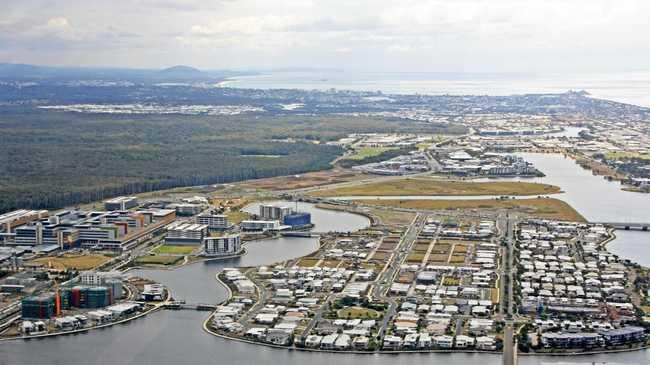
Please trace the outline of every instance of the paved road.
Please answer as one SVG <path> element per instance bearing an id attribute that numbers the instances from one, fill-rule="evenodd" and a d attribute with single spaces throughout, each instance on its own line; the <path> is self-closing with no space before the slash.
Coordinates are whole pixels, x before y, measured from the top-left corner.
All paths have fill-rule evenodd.
<path id="1" fill-rule="evenodd" d="M 502 279 L 500 282 L 501 303 L 499 316 L 505 315 L 505 323 L 503 345 L 503 365 L 513 365 L 517 363 L 517 353 L 514 329 L 515 324 L 513 320 L 515 314 L 514 283 L 516 269 L 514 266 L 514 249 L 515 231 L 517 223 L 517 217 L 507 213 L 499 215 L 497 222 L 501 237 L 505 240 L 506 245 L 502 250 L 502 267 L 500 271 Z M 507 286 L 504 280 L 507 278 Z"/>
<path id="2" fill-rule="evenodd" d="M 508 258 L 509 281 L 508 290 L 508 317 L 512 319 L 515 314 L 515 310 L 514 289 L 515 275 L 516 269 L 514 266 L 514 242 L 515 238 L 514 235 L 517 223 L 517 217 L 510 215 L 507 219 L 507 231 L 506 238 Z"/>
<path id="3" fill-rule="evenodd" d="M 500 261 L 498 273 L 499 277 L 499 311 L 497 317 L 494 319 L 500 320 L 504 319 L 507 306 L 507 288 L 505 284 L 506 283 L 507 269 L 507 247 L 499 247 Z M 498 241 L 499 245 L 505 237 L 507 228 L 507 223 L 505 213 L 501 211 L 497 218 L 497 228 L 499 233 Z"/>
<path id="4" fill-rule="evenodd" d="M 257 314 L 257 313 L 265 304 L 269 296 L 266 289 L 263 284 L 258 283 L 254 280 L 253 275 L 256 269 L 252 268 L 245 272 L 245 276 L 254 283 L 258 291 L 259 299 L 247 312 L 242 315 L 238 321 L 247 329 L 249 328 L 248 323 L 253 319 L 253 314 Z"/>
<path id="5" fill-rule="evenodd" d="M 504 329 L 503 352 L 503 365 L 516 365 L 516 351 L 514 339 L 514 326 L 512 321 L 507 321 Z"/>
<path id="6" fill-rule="evenodd" d="M 390 262 L 388 267 L 377 281 L 377 285 L 374 288 L 373 297 L 381 299 L 389 303 L 389 307 L 386 312 L 382 321 L 381 327 L 379 331 L 379 337 L 383 340 L 389 322 L 394 316 L 397 310 L 397 302 L 392 298 L 387 296 L 390 287 L 399 271 L 399 267 L 404 261 L 423 226 L 426 221 L 426 216 L 417 214 L 413 221 L 405 233 Z"/>

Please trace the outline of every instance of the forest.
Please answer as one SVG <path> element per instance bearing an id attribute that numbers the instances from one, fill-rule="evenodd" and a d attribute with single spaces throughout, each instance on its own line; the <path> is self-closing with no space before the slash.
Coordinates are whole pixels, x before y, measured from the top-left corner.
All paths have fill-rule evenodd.
<path id="1" fill-rule="evenodd" d="M 256 115 L 215 116 L 87 114 L 44 110 L 30 107 L 0 107 L 0 212 L 21 208 L 57 208 L 101 200 L 115 196 L 185 186 L 225 183 L 250 179 L 301 173 L 329 168 L 330 162 L 343 153 L 342 148 L 325 144 L 351 133 L 391 132 L 463 133 L 462 126 L 360 117 L 297 115 L 260 116 Z"/>

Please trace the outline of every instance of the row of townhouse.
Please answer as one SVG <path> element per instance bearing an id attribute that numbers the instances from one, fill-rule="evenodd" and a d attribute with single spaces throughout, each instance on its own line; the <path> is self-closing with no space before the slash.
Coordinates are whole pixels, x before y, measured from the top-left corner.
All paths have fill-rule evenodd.
<path id="1" fill-rule="evenodd" d="M 490 336 L 481 336 L 477 337 L 462 335 L 453 336 L 443 335 L 432 336 L 428 333 L 412 333 L 404 336 L 394 335 L 385 336 L 381 347 L 385 350 L 414 350 L 439 349 L 462 349 L 473 348 L 479 350 L 491 351 L 497 349 L 497 342 L 495 338 Z"/>
<path id="2" fill-rule="evenodd" d="M 625 344 L 643 342 L 647 336 L 643 327 L 627 326 L 613 329 L 606 329 L 595 332 L 546 332 L 541 335 L 541 345 L 548 348 L 593 348 L 605 346 L 616 346 Z"/>
<path id="3" fill-rule="evenodd" d="M 544 319 L 538 318 L 533 321 L 540 335 L 541 346 L 557 348 L 592 348 L 624 342 L 634 342 L 646 338 L 643 328 L 623 326 L 625 322 L 636 319 L 633 306 L 626 292 L 627 278 L 627 269 L 617 257 L 600 248 L 599 243 L 608 237 L 608 231 L 601 226 L 544 221 L 529 221 L 520 226 L 518 238 L 519 286 L 521 293 L 521 311 L 536 316 L 546 315 Z"/>

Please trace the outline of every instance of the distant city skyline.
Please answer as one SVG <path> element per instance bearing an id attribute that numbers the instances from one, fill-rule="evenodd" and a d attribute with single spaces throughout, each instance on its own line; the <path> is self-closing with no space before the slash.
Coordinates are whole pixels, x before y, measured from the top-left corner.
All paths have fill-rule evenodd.
<path id="1" fill-rule="evenodd" d="M 0 18 L 0 62 L 23 63 L 45 65 L 136 68 L 161 68 L 181 64 L 203 69 L 270 69 L 300 67 L 375 71 L 460 72 L 517 72 L 521 73 L 621 71 L 647 69 L 646 61 L 650 55 L 649 23 L 650 3 L 646 1 L 579 0 L 575 1 L 500 0 L 494 1 L 461 0 L 457 1 L 308 1 L 290 0 L 263 2 L 250 0 L 188 1 L 160 0 L 116 1 L 87 1 L 9 0 L 3 2 Z"/>

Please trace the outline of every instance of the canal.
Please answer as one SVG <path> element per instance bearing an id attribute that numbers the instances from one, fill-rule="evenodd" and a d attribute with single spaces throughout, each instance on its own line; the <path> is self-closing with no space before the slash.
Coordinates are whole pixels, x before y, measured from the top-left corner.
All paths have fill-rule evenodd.
<path id="1" fill-rule="evenodd" d="M 501 356 L 485 354 L 443 354 L 365 355 L 314 353 L 276 349 L 217 338 L 204 332 L 200 327 L 208 313 L 189 311 L 162 311 L 128 323 L 77 335 L 0 343 L 0 364 L 59 364 L 64 365 L 107 364 L 247 364 L 264 365 L 287 364 L 392 365 L 409 364 L 496 365 L 501 363 Z M 559 186 L 566 192 L 556 197 L 566 200 L 589 220 L 649 220 L 646 207 L 650 207 L 650 195 L 621 191 L 617 183 L 608 182 L 575 165 L 573 161 L 557 155 L 526 154 L 526 158 L 548 175 L 534 180 Z M 215 273 L 225 267 L 264 265 L 304 255 L 316 249 L 318 242 L 313 238 L 282 238 L 256 241 L 247 245 L 248 255 L 223 261 L 201 262 L 173 270 L 140 270 L 132 272 L 161 282 L 170 287 L 176 297 L 187 301 L 213 303 L 225 299 L 226 291 L 214 281 Z M 628 353 L 565 357 L 520 357 L 519 363 L 525 365 L 566 364 L 650 364 L 650 351 L 637 351 Z M 363 228 L 369 221 L 360 215 L 322 210 L 310 204 L 301 204 L 298 209 L 311 212 L 317 231 L 347 231 Z M 608 246 L 613 252 L 646 265 L 650 264 L 643 254 L 643 244 L 650 239 L 650 233 L 620 232 L 619 238 Z M 255 213 L 256 206 L 246 208 Z"/>

